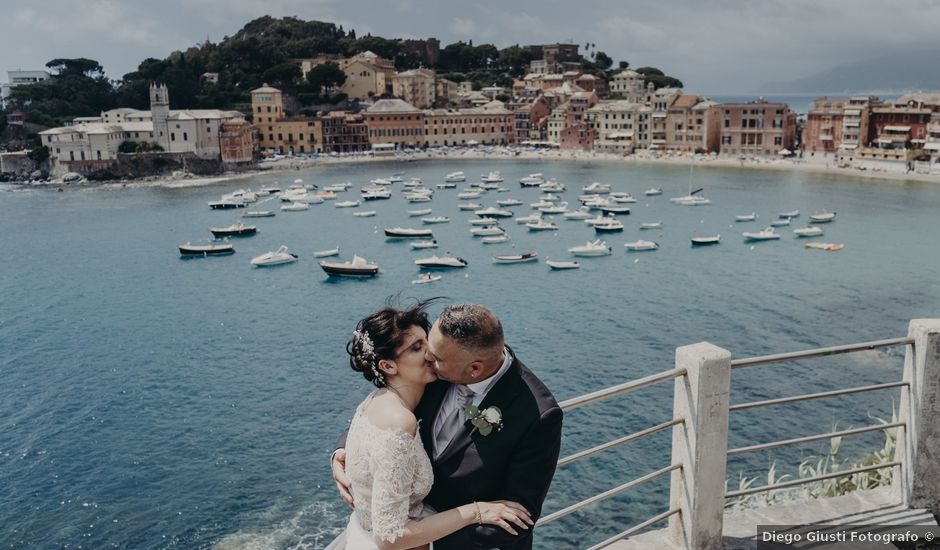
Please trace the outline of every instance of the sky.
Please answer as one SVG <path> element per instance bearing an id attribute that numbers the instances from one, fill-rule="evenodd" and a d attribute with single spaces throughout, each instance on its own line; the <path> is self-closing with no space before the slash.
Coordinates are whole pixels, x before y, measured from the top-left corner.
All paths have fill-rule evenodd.
<path id="1" fill-rule="evenodd" d="M 0 0 L 6 7 L 0 9 L 0 81 L 6 81 L 6 70 L 42 68 L 51 58 L 84 57 L 100 61 L 110 78 L 119 78 L 148 57 L 160 58 L 208 39 L 216 43 L 257 16 L 295 16 L 303 19 L 333 22 L 362 35 L 370 33 L 388 38 L 438 38 L 443 45 L 462 40 L 504 46 L 560 42 L 591 43 L 617 61 L 626 60 L 632 67 L 653 66 L 683 81 L 688 93 L 723 95 L 756 93 L 765 83 L 806 77 L 837 65 L 940 45 L 940 0 L 668 0 L 648 1 L 620 0 L 397 0 L 390 2 L 367 0 L 30 0 Z"/>

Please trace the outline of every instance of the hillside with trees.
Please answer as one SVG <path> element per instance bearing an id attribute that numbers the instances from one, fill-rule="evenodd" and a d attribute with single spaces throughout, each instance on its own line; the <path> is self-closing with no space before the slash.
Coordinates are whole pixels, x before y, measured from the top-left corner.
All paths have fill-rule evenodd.
<path id="1" fill-rule="evenodd" d="M 79 116 L 97 116 L 101 111 L 120 106 L 145 110 L 149 108 L 149 86 L 153 81 L 168 85 L 173 108 L 213 108 L 249 111 L 250 91 L 266 82 L 297 98 L 301 106 L 331 101 L 343 101 L 343 96 L 324 96 L 324 89 L 342 84 L 345 75 L 334 65 L 321 65 L 304 80 L 297 60 L 325 54 L 351 56 L 367 50 L 394 61 L 398 71 L 420 67 L 420 60 L 408 51 L 402 40 L 369 35 L 357 36 L 356 32 L 328 22 L 306 21 L 293 17 L 277 18 L 266 16 L 253 20 L 232 36 L 226 36 L 219 43 L 206 42 L 183 51 L 175 51 L 164 59 L 149 58 L 142 61 L 136 70 L 124 75 L 120 80 L 108 80 L 100 63 L 89 59 L 55 59 L 46 64 L 54 74 L 50 80 L 15 88 L 8 108 L 27 110 L 30 122 L 51 126 L 59 125 Z M 475 89 L 491 85 L 508 86 L 523 75 L 534 54 L 519 44 L 500 49 L 493 45 L 461 41 L 441 47 L 439 60 L 433 68 L 443 77 L 459 82 L 470 81 Z M 589 43 L 581 62 L 585 72 L 608 79 L 617 71 L 630 65 L 621 60 L 615 70 L 612 58 Z M 679 81 L 654 68 L 642 68 L 656 87 L 682 85 Z M 218 82 L 202 77 L 207 73 L 218 73 Z"/>

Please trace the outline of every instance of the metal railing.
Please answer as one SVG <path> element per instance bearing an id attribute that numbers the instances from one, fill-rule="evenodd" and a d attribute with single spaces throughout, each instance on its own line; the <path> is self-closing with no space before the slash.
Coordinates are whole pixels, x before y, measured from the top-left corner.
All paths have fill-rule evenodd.
<path id="1" fill-rule="evenodd" d="M 843 354 L 897 346 L 914 346 L 914 338 L 904 337 L 779 354 L 740 359 L 731 361 L 731 368 L 735 369 Z M 730 456 L 845 436 L 851 436 L 876 431 L 898 428 L 906 435 L 901 441 L 907 449 L 908 424 L 904 422 L 895 422 L 835 432 L 831 432 L 730 449 L 726 452 L 726 456 Z M 877 384 L 752 402 L 729 405 L 729 411 L 737 411 L 781 404 L 896 388 L 910 390 L 910 381 L 902 380 L 898 382 Z M 791 488 L 824 480 L 849 476 L 870 471 L 896 467 L 900 469 L 905 468 L 903 459 L 875 465 L 813 476 L 788 482 L 767 485 L 736 491 L 725 492 L 725 500 L 759 493 Z M 906 451 L 901 457 L 906 457 Z"/>
<path id="2" fill-rule="evenodd" d="M 687 374 L 685 369 L 677 368 L 651 375 L 567 400 L 559 404 L 560 408 L 566 412 L 613 397 L 619 397 L 662 382 L 674 380 Z M 681 464 L 670 465 L 583 500 L 540 518 L 535 525 L 541 526 L 561 518 L 586 507 L 619 494 L 682 468 Z M 684 423 L 684 418 L 676 418 L 648 428 L 572 454 L 558 460 L 557 467 L 564 466 L 620 445 L 643 438 Z M 658 523 L 679 512 L 677 508 L 648 519 L 641 523 L 600 544 L 595 548 L 600 548 Z"/>

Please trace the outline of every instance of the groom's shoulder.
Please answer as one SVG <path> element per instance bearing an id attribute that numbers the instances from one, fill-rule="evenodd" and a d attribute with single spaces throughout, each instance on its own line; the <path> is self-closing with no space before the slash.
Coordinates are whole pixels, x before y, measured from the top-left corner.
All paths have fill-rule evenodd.
<path id="1" fill-rule="evenodd" d="M 538 407 L 540 416 L 542 416 L 551 411 L 556 409 L 560 410 L 557 402 L 553 394 L 539 377 L 533 372 L 516 356 L 515 361 L 517 365 L 520 379 L 527 391 L 531 395 Z"/>

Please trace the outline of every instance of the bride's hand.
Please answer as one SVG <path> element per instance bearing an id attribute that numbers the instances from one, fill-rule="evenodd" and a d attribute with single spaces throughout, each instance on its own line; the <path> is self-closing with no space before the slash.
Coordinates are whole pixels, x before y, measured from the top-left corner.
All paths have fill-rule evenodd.
<path id="1" fill-rule="evenodd" d="M 512 524 L 522 529 L 528 529 L 530 525 L 534 525 L 529 513 L 522 505 L 514 501 L 502 500 L 487 502 L 480 502 L 476 503 L 479 508 L 480 515 L 479 519 L 481 523 L 495 525 L 500 527 L 514 535 L 519 534 L 513 528 Z"/>
<path id="2" fill-rule="evenodd" d="M 354 508 L 354 503 L 351 491 L 351 483 L 345 472 L 345 460 L 346 456 L 345 449 L 338 449 L 334 454 L 331 462 L 333 478 L 342 499 L 350 508 Z"/>

